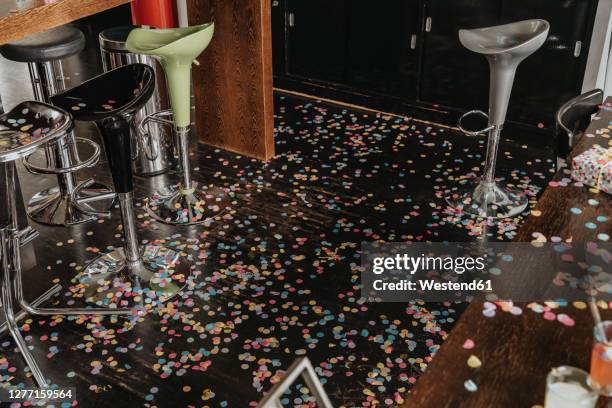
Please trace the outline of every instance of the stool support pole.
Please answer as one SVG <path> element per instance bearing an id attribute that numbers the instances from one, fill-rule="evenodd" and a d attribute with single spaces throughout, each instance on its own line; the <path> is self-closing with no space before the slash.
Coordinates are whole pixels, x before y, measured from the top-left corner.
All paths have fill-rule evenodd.
<path id="1" fill-rule="evenodd" d="M 193 189 L 192 182 L 191 171 L 189 159 L 188 138 L 190 129 L 189 126 L 182 127 L 178 126 L 180 127 L 176 127 L 176 132 L 178 140 L 180 162 L 182 169 L 183 173 L 182 190 L 190 191 Z"/>
<path id="2" fill-rule="evenodd" d="M 126 259 L 131 264 L 140 263 L 141 259 L 135 225 L 133 202 L 133 192 L 127 192 L 125 193 L 118 193 L 123 229 L 125 240 Z"/>
<path id="3" fill-rule="evenodd" d="M 28 65 L 35 98 L 38 101 L 49 103 L 50 97 L 66 89 L 61 61 L 46 61 L 48 62 L 30 63 Z M 51 147 L 49 146 L 45 147 L 45 151 L 48 163 L 54 161 L 55 167 L 70 167 L 70 153 L 69 149 L 75 149 L 74 133 L 71 131 L 61 138 Z M 73 173 L 58 173 L 57 178 L 61 194 L 65 197 L 71 195 L 75 187 L 75 179 Z"/>
<path id="4" fill-rule="evenodd" d="M 2 308 L 5 319 L 6 325 L 11 335 L 32 373 L 38 386 L 47 388 L 48 384 L 43 374 L 31 353 L 20 332 L 14 312 L 12 303 L 13 299 L 11 288 L 11 268 L 9 260 L 9 255 L 12 251 L 8 248 L 15 245 L 14 238 L 9 238 L 9 236 L 15 236 L 14 232 L 7 228 L 2 228 L 0 231 L 0 249 L 2 257 L 2 292 L 1 296 L 2 300 Z"/>
<path id="5" fill-rule="evenodd" d="M 495 183 L 495 169 L 502 126 L 494 125 L 493 129 L 489 133 L 487 150 L 485 162 L 484 173 L 482 179 L 482 183 L 492 187 Z"/>

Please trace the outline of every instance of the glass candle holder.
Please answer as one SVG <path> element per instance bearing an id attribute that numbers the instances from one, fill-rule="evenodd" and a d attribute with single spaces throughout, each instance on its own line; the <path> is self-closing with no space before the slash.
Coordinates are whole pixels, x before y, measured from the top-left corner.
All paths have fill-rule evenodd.
<path id="1" fill-rule="evenodd" d="M 597 392 L 592 386 L 589 374 L 585 371 L 574 367 L 566 366 L 560 366 L 551 370 L 547 377 L 547 384 L 545 402 L 545 408 L 594 408 L 599 396 Z"/>
<path id="2" fill-rule="evenodd" d="M 594 327 L 594 341 L 591 358 L 591 366 L 590 373 L 593 385 L 598 390 L 601 395 L 612 396 L 612 321 L 604 321 Z"/>

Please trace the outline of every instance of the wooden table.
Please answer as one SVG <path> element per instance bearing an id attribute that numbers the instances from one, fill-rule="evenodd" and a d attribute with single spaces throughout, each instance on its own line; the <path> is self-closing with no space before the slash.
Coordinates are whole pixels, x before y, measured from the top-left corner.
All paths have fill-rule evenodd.
<path id="1" fill-rule="evenodd" d="M 265 160 L 274 157 L 274 124 L 272 94 L 271 6 L 269 0 L 188 0 L 189 23 L 193 25 L 211 21 L 216 21 L 214 40 L 200 58 L 201 66 L 194 68 L 194 87 L 196 98 L 196 123 L 200 141 L 232 151 Z M 0 0 L 0 45 L 130 2 L 125 0 Z"/>
<path id="2" fill-rule="evenodd" d="M 546 375 L 551 368 L 562 365 L 570 365 L 589 370 L 592 341 L 593 320 L 588 310 L 579 310 L 571 306 L 557 313 L 568 313 L 575 321 L 575 326 L 567 327 L 556 321 L 548 321 L 522 304 L 523 314 L 516 316 L 500 311 L 492 318 L 483 317 L 483 306 L 481 302 L 474 302 L 468 307 L 455 326 L 427 370 L 421 377 L 404 404 L 403 408 L 482 407 L 530 407 L 544 404 Z M 531 242 L 537 232 L 549 237 L 556 236 L 576 242 L 597 241 L 597 235 L 601 233 L 612 235 L 610 224 L 612 217 L 612 195 L 590 191 L 588 187 L 564 186 L 555 186 L 555 183 L 569 176 L 560 171 L 553 180 L 553 185 L 546 190 L 519 232 L 516 241 Z M 606 106 L 593 121 L 585 133 L 588 137 L 583 137 L 573 151 L 570 158 L 583 152 L 595 144 L 609 146 L 611 142 L 612 126 L 612 99 L 608 99 Z M 608 220 L 592 230 L 585 227 L 585 223 L 592 221 L 599 215 L 607 216 Z M 479 369 L 470 368 L 466 362 L 471 355 L 477 356 L 483 363 Z M 473 392 L 468 391 L 464 384 L 471 379 L 479 388 Z M 602 318 L 612 320 L 612 310 L 602 310 Z M 466 349 L 462 346 L 469 339 L 475 343 L 474 349 Z M 609 125 L 611 133 L 596 135 L 598 129 L 608 129 Z M 571 213 L 570 208 L 579 208 L 583 213 L 576 215 Z M 608 403 L 600 398 L 599 406 L 604 406 Z"/>
<path id="3" fill-rule="evenodd" d="M 20 39 L 27 36 L 53 28 L 130 2 L 130 0 L 0 0 L 0 45 Z"/>

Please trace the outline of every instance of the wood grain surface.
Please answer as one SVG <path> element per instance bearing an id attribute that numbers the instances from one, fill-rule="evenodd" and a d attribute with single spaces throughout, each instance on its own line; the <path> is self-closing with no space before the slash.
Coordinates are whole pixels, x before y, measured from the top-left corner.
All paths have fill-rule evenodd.
<path id="1" fill-rule="evenodd" d="M 0 45 L 18 40 L 27 36 L 53 28 L 130 2 L 130 0 L 58 0 L 54 1 L 46 0 L 19 1 L 20 7 L 15 0 L 0 0 Z"/>
<path id="2" fill-rule="evenodd" d="M 200 66 L 193 69 L 196 104 L 196 122 L 200 141 L 232 151 L 265 160 L 274 157 L 272 81 L 271 34 L 271 1 L 261 0 L 188 0 L 190 24 L 199 24 L 210 21 L 215 21 L 215 31 L 213 39 L 207 50 L 199 58 Z"/>
<path id="3" fill-rule="evenodd" d="M 474 302 L 465 311 L 427 370 L 421 377 L 403 406 L 404 408 L 441 407 L 530 407 L 544 404 L 546 374 L 555 366 L 570 365 L 589 370 L 592 341 L 593 320 L 588 310 L 578 310 L 570 305 L 568 312 L 575 321 L 574 327 L 567 327 L 556 321 L 545 320 L 541 315 L 526 308 L 526 304 L 520 304 L 524 314 L 517 316 L 499 310 L 494 318 L 483 317 L 483 302 Z M 539 233 L 549 238 L 555 236 L 574 242 L 597 241 L 597 234 L 604 233 L 611 235 L 610 220 L 612 216 L 612 195 L 593 192 L 587 187 L 578 187 L 570 183 L 566 186 L 554 186 L 558 182 L 570 176 L 561 170 L 555 177 L 552 186 L 547 188 L 518 233 L 516 241 L 529 242 Z M 596 144 L 608 146 L 611 140 L 608 133 L 599 133 L 599 129 L 606 129 L 612 121 L 611 100 L 607 100 L 607 106 L 595 118 L 585 133 L 588 137 L 583 137 L 572 152 L 570 159 Z M 596 229 L 586 229 L 585 224 L 600 215 L 607 217 L 608 221 L 598 224 Z M 482 367 L 474 369 L 467 366 L 467 359 L 473 354 L 482 361 Z M 471 379 L 479 388 L 473 392 L 468 391 L 463 383 Z M 462 348 L 467 339 L 473 340 L 476 346 L 470 350 Z M 612 310 L 602 310 L 602 318 L 612 320 Z M 598 406 L 606 406 L 611 402 L 601 397 Z M 572 214 L 570 209 L 575 207 L 582 210 L 581 214 Z M 597 205 L 588 204 L 589 199 L 597 200 Z"/>

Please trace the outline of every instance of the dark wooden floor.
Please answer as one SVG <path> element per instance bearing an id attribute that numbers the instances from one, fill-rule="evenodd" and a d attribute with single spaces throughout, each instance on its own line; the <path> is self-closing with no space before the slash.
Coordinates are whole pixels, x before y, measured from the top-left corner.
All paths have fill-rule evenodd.
<path id="1" fill-rule="evenodd" d="M 137 208 L 140 239 L 179 241 L 198 264 L 191 287 L 172 303 L 156 307 L 136 322 L 120 318 L 31 318 L 22 330 L 47 376 L 56 384 L 77 387 L 78 407 L 202 407 L 253 407 L 297 356 L 307 355 L 312 360 L 334 404 L 339 407 L 395 406 L 401 403 L 440 345 L 465 306 L 446 304 L 366 304 L 359 302 L 359 253 L 361 241 L 463 241 L 475 239 L 485 231 L 494 240 L 512 240 L 523 218 L 510 219 L 496 225 L 483 225 L 468 217 L 455 215 L 447 207 L 442 196 L 458 176 L 477 174 L 484 154 L 484 139 L 470 138 L 415 120 L 354 111 L 313 101 L 275 95 L 277 158 L 266 163 L 201 145 L 193 148 L 192 157 L 196 180 L 232 191 L 232 211 L 209 226 L 180 228 L 157 224 Z M 54 303 L 61 305 L 80 303 L 69 295 L 74 276 L 96 253 L 121 245 L 120 222 L 117 209 L 111 219 L 67 228 L 36 226 L 42 235 L 33 243 L 38 265 L 27 272 L 27 294 L 33 298 L 56 281 L 66 288 Z M 552 174 L 551 152 L 505 143 L 500 147 L 499 176 L 529 192 L 533 202 Z M 0 352 L 0 374 L 4 383 L 34 385 L 12 341 L 5 335 Z M 0 89 L 6 106 L 26 97 L 27 86 L 14 87 L 21 68 L 2 60 Z M 20 169 L 24 197 L 53 184 L 53 178 L 29 175 Z M 174 174 L 150 179 L 138 178 L 135 184 L 138 203 L 157 185 L 179 178 Z M 95 71 L 84 55 L 69 63 L 71 81 L 90 76 Z M 286 406 L 309 406 L 307 390 L 299 386 L 284 402 Z M 103 161 L 93 170 L 82 172 L 107 182 L 110 176 Z M 80 124 L 79 135 L 94 134 Z"/>

